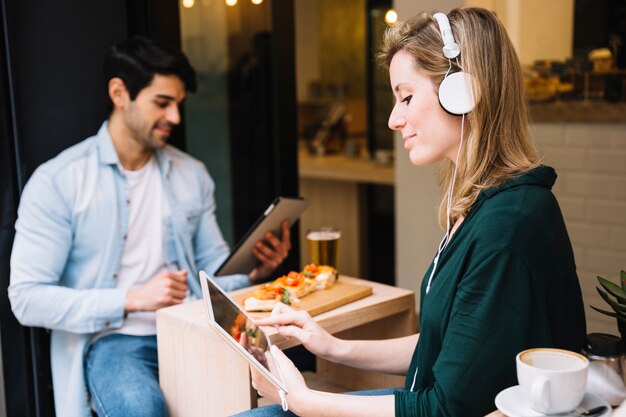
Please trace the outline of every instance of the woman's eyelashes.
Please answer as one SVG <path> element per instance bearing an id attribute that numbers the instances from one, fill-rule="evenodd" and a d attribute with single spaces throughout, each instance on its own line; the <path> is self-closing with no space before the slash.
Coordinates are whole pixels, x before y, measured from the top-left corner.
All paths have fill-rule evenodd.
<path id="1" fill-rule="evenodd" d="M 412 95 L 409 95 L 407 96 L 401 100 L 401 102 L 406 103 L 408 105 L 410 102 L 412 98 Z"/>

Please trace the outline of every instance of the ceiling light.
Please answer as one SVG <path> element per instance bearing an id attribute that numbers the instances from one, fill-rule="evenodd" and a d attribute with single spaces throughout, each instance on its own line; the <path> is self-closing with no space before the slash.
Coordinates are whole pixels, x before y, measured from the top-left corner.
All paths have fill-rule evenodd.
<path id="1" fill-rule="evenodd" d="M 392 26 L 396 23 L 398 18 L 397 14 L 394 9 L 390 9 L 386 12 L 385 17 L 385 21 L 387 25 Z"/>

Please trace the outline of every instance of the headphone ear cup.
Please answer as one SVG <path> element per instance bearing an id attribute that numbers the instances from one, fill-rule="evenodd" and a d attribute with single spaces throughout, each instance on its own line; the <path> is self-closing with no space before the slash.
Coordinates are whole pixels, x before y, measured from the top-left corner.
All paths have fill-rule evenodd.
<path id="1" fill-rule="evenodd" d="M 460 115 L 468 113 L 475 108 L 475 101 L 472 89 L 472 80 L 470 75 L 463 72 L 456 72 L 446 77 L 441 83 L 438 94 L 441 106 L 448 112 L 454 115 Z"/>

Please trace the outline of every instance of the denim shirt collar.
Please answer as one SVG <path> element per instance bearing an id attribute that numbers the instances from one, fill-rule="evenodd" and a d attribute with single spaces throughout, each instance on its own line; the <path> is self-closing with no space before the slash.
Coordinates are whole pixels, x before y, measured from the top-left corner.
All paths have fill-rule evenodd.
<path id="1" fill-rule="evenodd" d="M 171 157 L 168 155 L 169 145 L 165 145 L 165 147 L 155 150 L 155 156 L 160 170 L 163 176 L 166 177 L 168 176 L 171 169 L 172 163 Z"/>
<path id="2" fill-rule="evenodd" d="M 108 130 L 108 121 L 104 121 L 97 134 L 97 143 L 99 152 L 98 152 L 100 163 L 108 165 L 119 165 L 119 158 L 112 142 L 112 139 Z"/>
<path id="3" fill-rule="evenodd" d="M 100 163 L 107 165 L 119 165 L 120 163 L 119 158 L 112 141 L 108 128 L 108 121 L 104 121 L 96 136 L 98 145 Z M 155 150 L 155 155 L 160 171 L 166 178 L 171 169 L 172 162 L 168 152 L 168 144 L 164 148 Z"/>

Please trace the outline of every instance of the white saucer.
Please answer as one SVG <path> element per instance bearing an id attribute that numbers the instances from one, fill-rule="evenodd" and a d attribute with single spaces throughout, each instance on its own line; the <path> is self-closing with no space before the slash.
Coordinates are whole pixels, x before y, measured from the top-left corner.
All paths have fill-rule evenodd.
<path id="1" fill-rule="evenodd" d="M 540 413 L 532 409 L 525 399 L 521 386 L 517 385 L 508 388 L 499 393 L 495 399 L 495 404 L 499 411 L 510 417 L 538 417 L 547 416 L 547 414 Z M 592 393 L 587 392 L 579 406 L 586 409 L 591 409 L 603 405 L 607 407 L 606 411 L 593 417 L 610 417 L 612 408 L 609 403 L 602 398 Z M 557 414 L 560 416 L 568 416 L 565 414 Z"/>

